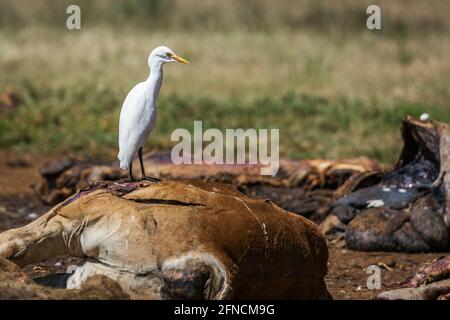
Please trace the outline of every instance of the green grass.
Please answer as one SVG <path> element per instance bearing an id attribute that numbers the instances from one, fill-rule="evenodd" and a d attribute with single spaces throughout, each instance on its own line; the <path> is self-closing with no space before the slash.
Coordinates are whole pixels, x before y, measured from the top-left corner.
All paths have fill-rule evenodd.
<path id="1" fill-rule="evenodd" d="M 408 114 L 417 116 L 426 111 L 439 120 L 450 121 L 450 113 L 443 107 L 401 102 L 390 105 L 381 105 L 343 99 L 328 100 L 324 98 L 293 93 L 288 93 L 278 96 L 260 96 L 255 98 L 237 99 L 215 99 L 209 96 L 199 96 L 163 95 L 159 101 L 157 126 L 149 141 L 147 150 L 160 150 L 172 148 L 173 144 L 170 140 L 171 132 L 177 128 L 188 128 L 192 133 L 194 120 L 204 120 L 203 128 L 218 128 L 223 130 L 227 128 L 280 128 L 281 154 L 294 158 L 333 158 L 354 157 L 362 155 L 377 159 L 385 163 L 390 163 L 398 157 L 401 145 L 399 128 L 402 120 Z M 119 98 L 106 88 L 95 89 L 88 84 L 70 89 L 39 90 L 28 83 L 22 87 L 23 105 L 4 114 L 0 119 L 0 145 L 6 148 L 42 153 L 61 153 L 65 152 L 98 160 L 109 160 L 115 157 L 117 150 L 117 136 L 118 118 L 121 102 Z"/>
<path id="2" fill-rule="evenodd" d="M 327 0 L 318 2 L 314 0 L 251 0 L 245 1 L 185 0 L 78 0 L 82 13 L 82 31 L 68 31 L 65 27 L 65 9 L 71 0 L 0 0 L 0 96 L 11 87 L 24 99 L 17 109 L 0 113 L 0 148 L 43 153 L 66 153 L 98 160 L 110 160 L 116 157 L 118 116 L 123 99 L 130 88 L 148 75 L 147 58 L 151 49 L 161 44 L 167 45 L 192 62 L 189 66 L 173 65 L 165 67 L 164 83 L 159 100 L 159 116 L 156 129 L 149 141 L 148 149 L 167 149 L 171 147 L 170 133 L 178 127 L 192 128 L 194 120 L 204 120 L 204 128 L 280 128 L 281 155 L 297 158 L 338 158 L 364 155 L 391 164 L 400 152 L 400 121 L 408 114 L 416 116 L 428 111 L 438 121 L 449 121 L 450 81 L 450 19 L 446 16 L 450 9 L 450 1 L 424 0 Z M 369 32 L 365 26 L 365 8 L 372 3 L 381 4 L 383 31 Z"/>

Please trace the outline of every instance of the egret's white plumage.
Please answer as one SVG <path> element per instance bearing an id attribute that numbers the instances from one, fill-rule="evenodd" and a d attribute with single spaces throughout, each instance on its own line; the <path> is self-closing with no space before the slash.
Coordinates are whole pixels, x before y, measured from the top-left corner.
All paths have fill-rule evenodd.
<path id="1" fill-rule="evenodd" d="M 156 107 L 156 102 L 162 82 L 163 76 L 163 64 L 171 62 L 176 62 L 188 63 L 186 60 L 177 56 L 171 49 L 161 46 L 153 50 L 148 59 L 148 63 L 150 70 L 149 77 L 144 81 L 136 85 L 128 94 L 123 104 L 120 115 L 119 128 L 119 152 L 118 157 L 121 169 L 130 169 L 133 160 L 136 156 L 139 149 L 143 147 L 149 135 L 155 127 L 157 110 Z"/>

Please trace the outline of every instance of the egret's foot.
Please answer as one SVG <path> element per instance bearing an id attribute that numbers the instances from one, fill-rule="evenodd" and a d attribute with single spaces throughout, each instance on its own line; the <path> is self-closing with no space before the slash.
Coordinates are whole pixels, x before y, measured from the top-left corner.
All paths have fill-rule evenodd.
<path id="1" fill-rule="evenodd" d="M 159 182 L 163 180 L 160 179 L 144 175 L 141 180 L 145 180 L 153 182 Z"/>

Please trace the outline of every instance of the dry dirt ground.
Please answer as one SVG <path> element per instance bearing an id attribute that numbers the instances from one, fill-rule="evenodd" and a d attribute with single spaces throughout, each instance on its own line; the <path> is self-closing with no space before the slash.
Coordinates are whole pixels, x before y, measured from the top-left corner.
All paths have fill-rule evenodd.
<path id="1" fill-rule="evenodd" d="M 329 291 L 335 299 L 371 299 L 376 296 L 378 292 L 399 287 L 399 283 L 415 271 L 421 263 L 430 261 L 443 253 L 415 254 L 376 252 L 358 252 L 349 250 L 342 246 L 342 242 L 329 244 L 330 253 L 328 274 L 326 280 Z M 50 159 L 47 157 L 17 153 L 10 151 L 0 151 L 0 231 L 21 226 L 33 220 L 39 215 L 47 211 L 48 207 L 43 206 L 36 197 L 33 190 L 33 184 L 40 179 L 39 170 L 45 162 Z M 35 265 L 27 266 L 24 270 L 33 278 L 56 272 L 65 272 L 70 265 L 79 264 L 81 260 L 65 257 L 58 257 Z M 367 273 L 367 267 L 374 264 L 381 266 L 381 290 L 368 290 L 367 285 L 367 279 L 371 274 Z"/>

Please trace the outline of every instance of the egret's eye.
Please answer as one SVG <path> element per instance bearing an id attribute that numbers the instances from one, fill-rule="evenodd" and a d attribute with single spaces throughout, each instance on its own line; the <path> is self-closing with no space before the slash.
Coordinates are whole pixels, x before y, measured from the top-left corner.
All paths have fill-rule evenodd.
<path id="1" fill-rule="evenodd" d="M 170 53 L 165 54 L 168 56 L 166 57 L 172 58 L 173 56 L 173 54 L 169 52 Z"/>

